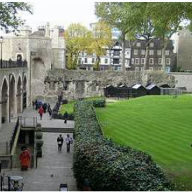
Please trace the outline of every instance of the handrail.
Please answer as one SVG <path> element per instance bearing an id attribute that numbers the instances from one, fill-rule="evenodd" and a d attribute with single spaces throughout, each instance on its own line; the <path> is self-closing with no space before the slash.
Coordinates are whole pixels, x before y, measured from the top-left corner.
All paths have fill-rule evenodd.
<path id="1" fill-rule="evenodd" d="M 24 60 L 11 61 L 13 60 L 3 60 L 1 64 L 0 62 L 0 69 L 11 68 L 18 68 L 27 67 L 27 61 L 26 60 L 22 61 Z"/>
<path id="2" fill-rule="evenodd" d="M 18 130 L 19 124 L 19 118 L 17 118 L 17 121 L 15 126 L 13 132 L 10 142 L 10 153 L 11 153 L 13 145 L 15 138 L 16 135 Z"/>

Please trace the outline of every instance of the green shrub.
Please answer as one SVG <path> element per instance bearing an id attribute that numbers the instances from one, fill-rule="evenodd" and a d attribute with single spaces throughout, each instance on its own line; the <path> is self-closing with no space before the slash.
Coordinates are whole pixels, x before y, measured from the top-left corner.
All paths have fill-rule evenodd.
<path id="1" fill-rule="evenodd" d="M 106 105 L 105 99 L 95 99 L 97 100 L 93 100 L 93 106 L 96 107 L 105 107 Z"/>
<path id="2" fill-rule="evenodd" d="M 36 139 L 36 149 L 41 149 L 41 148 L 43 145 L 43 140 L 39 139 Z"/>
<path id="3" fill-rule="evenodd" d="M 103 137 L 100 127 L 97 121 L 96 115 L 93 109 L 91 102 L 83 101 L 79 101 L 75 106 L 75 134 L 76 138 L 74 150 L 73 167 L 74 173 L 79 189 L 82 190 L 84 180 L 88 180 L 90 182 L 90 186 L 92 190 L 104 191 L 136 191 L 145 190 L 143 191 L 153 190 L 155 191 L 160 190 L 165 191 L 170 189 L 170 183 L 168 182 L 160 168 L 152 161 L 151 157 L 143 152 L 135 150 L 129 147 L 124 147 L 116 144 L 110 140 Z"/>
<path id="4" fill-rule="evenodd" d="M 36 132 L 36 139 L 42 139 L 43 135 L 43 133 L 41 132 Z"/>

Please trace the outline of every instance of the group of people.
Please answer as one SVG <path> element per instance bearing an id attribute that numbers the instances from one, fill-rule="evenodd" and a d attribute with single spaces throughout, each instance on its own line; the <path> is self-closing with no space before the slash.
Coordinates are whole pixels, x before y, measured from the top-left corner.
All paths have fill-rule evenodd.
<path id="1" fill-rule="evenodd" d="M 73 142 L 73 140 L 68 133 L 67 136 L 65 139 L 66 144 L 67 148 L 67 153 L 70 152 L 70 146 Z M 60 134 L 58 138 L 57 137 L 58 148 L 58 152 L 61 152 L 64 141 L 64 140 L 61 134 Z"/>

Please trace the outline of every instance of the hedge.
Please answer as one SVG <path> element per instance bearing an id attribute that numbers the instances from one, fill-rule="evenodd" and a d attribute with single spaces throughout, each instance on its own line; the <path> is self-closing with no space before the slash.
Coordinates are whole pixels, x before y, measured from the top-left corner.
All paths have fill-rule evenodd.
<path id="1" fill-rule="evenodd" d="M 100 127 L 97 121 L 96 115 L 94 111 L 92 102 L 84 101 L 78 101 L 75 106 L 75 131 L 76 139 L 74 149 L 73 167 L 74 175 L 76 179 L 78 188 L 81 190 L 83 189 L 83 182 L 88 180 L 90 184 L 91 190 L 104 191 L 138 191 L 142 190 L 146 191 L 150 190 L 157 191 L 165 191 L 171 189 L 171 185 L 169 181 L 165 178 L 164 174 L 160 168 L 154 163 L 149 155 L 137 150 L 127 147 L 121 146 L 116 144 L 112 141 L 103 137 Z"/>

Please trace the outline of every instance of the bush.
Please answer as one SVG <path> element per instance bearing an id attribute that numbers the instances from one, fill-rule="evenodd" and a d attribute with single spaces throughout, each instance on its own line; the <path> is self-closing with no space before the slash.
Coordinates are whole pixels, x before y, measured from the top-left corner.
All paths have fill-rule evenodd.
<path id="1" fill-rule="evenodd" d="M 75 132 L 76 140 L 74 150 L 73 167 L 74 173 L 79 189 L 82 190 L 84 181 L 87 180 L 89 181 L 91 189 L 101 191 L 138 191 L 142 190 L 144 191 L 153 190 L 153 191 L 162 190 L 163 191 L 170 190 L 170 184 L 164 175 L 161 169 L 152 161 L 151 157 L 143 152 L 135 150 L 129 147 L 120 146 L 116 144 L 110 140 L 103 137 L 100 127 L 97 121 L 96 115 L 93 109 L 91 102 L 83 101 L 79 101 L 75 106 Z"/>
<path id="2" fill-rule="evenodd" d="M 37 132 L 36 135 L 36 139 L 42 139 L 43 135 L 43 133 L 41 132 Z"/>
<path id="3" fill-rule="evenodd" d="M 98 100 L 93 100 L 93 106 L 96 107 L 105 107 L 106 106 L 106 102 L 105 99 L 96 99 Z"/>
<path id="4" fill-rule="evenodd" d="M 40 150 L 43 145 L 43 140 L 39 139 L 36 139 L 36 147 L 37 151 L 39 148 Z"/>

